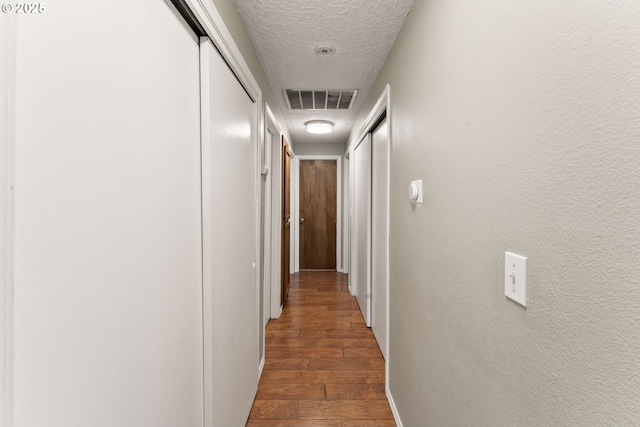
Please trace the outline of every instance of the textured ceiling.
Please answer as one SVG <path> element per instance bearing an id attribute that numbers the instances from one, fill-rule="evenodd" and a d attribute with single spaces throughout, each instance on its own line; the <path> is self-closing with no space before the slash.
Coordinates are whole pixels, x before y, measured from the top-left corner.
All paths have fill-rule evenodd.
<path id="1" fill-rule="evenodd" d="M 286 123 L 295 144 L 310 143 L 345 143 L 357 114 L 369 94 L 379 72 L 411 7 L 413 0 L 234 0 L 251 38 L 272 89 L 285 116 Z M 359 89 L 356 100 L 351 110 L 330 111 L 326 110 L 288 110 L 283 93 L 283 89 L 314 90 Z M 335 123 L 334 132 L 326 135 L 311 135 L 306 132 L 304 122 L 314 119 L 330 120 Z M 335 54 L 323 57 L 316 55 L 314 50 L 322 46 L 335 47 Z"/>

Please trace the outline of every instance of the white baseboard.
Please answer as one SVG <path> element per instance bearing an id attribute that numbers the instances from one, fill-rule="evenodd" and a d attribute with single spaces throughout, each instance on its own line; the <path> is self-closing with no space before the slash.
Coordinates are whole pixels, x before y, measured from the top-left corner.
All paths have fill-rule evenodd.
<path id="1" fill-rule="evenodd" d="M 275 313 L 273 312 L 272 311 L 271 319 L 278 319 L 281 315 L 284 307 L 280 306 L 279 307 Z"/>
<path id="2" fill-rule="evenodd" d="M 403 425 L 399 414 L 392 395 L 389 388 L 387 386 L 386 390 L 386 394 L 392 413 L 397 426 L 398 427 L 403 427 Z"/>

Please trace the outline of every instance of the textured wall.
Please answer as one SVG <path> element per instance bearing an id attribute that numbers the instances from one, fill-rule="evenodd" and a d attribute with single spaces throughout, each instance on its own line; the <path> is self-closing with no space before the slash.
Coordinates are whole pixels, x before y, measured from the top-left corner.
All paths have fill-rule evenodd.
<path id="1" fill-rule="evenodd" d="M 341 156 L 345 154 L 345 148 L 343 144 L 324 144 L 307 143 L 303 144 L 295 144 L 294 149 L 296 155 L 341 155 Z"/>
<path id="2" fill-rule="evenodd" d="M 416 2 L 376 84 L 374 95 L 360 114 L 363 118 L 386 83 L 391 83 L 392 117 L 390 348 L 390 388 L 405 426 L 505 425 L 640 425 L 640 43 L 640 3 L 633 0 L 597 2 L 543 0 L 539 2 L 434 0 Z M 526 309 L 506 299 L 503 293 L 504 250 L 529 256 L 529 305 Z M 406 198 L 407 187 L 411 179 L 424 179 L 426 203 L 414 210 Z"/>

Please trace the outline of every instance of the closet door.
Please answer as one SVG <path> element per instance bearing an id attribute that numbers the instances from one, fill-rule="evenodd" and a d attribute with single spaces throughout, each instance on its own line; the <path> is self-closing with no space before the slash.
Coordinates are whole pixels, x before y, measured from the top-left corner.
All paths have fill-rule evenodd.
<path id="1" fill-rule="evenodd" d="M 372 220 L 371 245 L 372 249 L 371 260 L 372 315 L 371 327 L 384 357 L 387 357 L 388 312 L 389 260 L 389 231 L 388 216 L 389 208 L 389 128 L 385 119 L 374 131 L 372 135 Z"/>
<path id="2" fill-rule="evenodd" d="M 355 181 L 354 190 L 355 212 L 354 216 L 355 238 L 353 249 L 356 255 L 353 267 L 355 271 L 356 297 L 367 326 L 371 326 L 371 175 L 372 171 L 371 166 L 372 157 L 371 136 L 369 133 L 354 150 L 355 162 L 354 177 Z"/>
<path id="3" fill-rule="evenodd" d="M 199 42 L 165 2 L 156 0 L 88 2 L 79 0 L 57 0 L 40 16 L 20 16 L 16 39 L 15 242 L 14 357 L 14 426 L 112 427 L 117 426 L 202 426 L 203 405 L 202 309 Z"/>
<path id="4" fill-rule="evenodd" d="M 205 425 L 219 427 L 243 425 L 249 413 L 258 384 L 258 296 L 255 271 L 258 215 L 257 211 L 256 184 L 257 179 L 255 134 L 256 130 L 255 106 L 225 62 L 207 38 L 201 40 L 202 94 L 202 161 L 204 309 Z"/>

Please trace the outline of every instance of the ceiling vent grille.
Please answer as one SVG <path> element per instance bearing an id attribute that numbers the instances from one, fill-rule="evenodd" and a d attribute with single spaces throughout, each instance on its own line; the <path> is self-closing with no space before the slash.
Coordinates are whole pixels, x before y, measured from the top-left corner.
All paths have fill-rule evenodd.
<path id="1" fill-rule="evenodd" d="M 296 90 L 286 89 L 284 91 L 285 99 L 289 108 L 293 110 L 349 110 L 353 106 L 358 90 L 322 90 L 318 91 L 310 90 Z"/>

